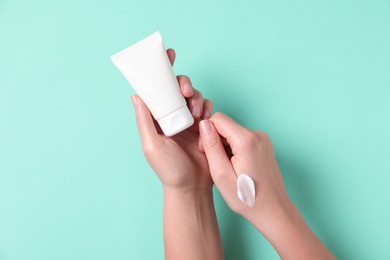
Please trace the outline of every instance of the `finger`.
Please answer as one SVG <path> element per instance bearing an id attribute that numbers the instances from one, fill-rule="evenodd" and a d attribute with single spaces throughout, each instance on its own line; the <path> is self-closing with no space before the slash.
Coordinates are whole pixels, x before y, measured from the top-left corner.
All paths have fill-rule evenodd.
<path id="1" fill-rule="evenodd" d="M 216 129 L 212 123 L 208 120 L 202 120 L 199 125 L 201 138 L 202 142 L 208 162 L 212 179 L 219 190 L 221 194 L 227 202 L 232 202 L 236 197 L 236 175 L 232 165 L 226 154 L 219 135 Z"/>
<path id="2" fill-rule="evenodd" d="M 202 140 L 200 137 L 198 140 L 198 148 L 200 152 L 205 153 L 205 151 L 203 145 Z"/>
<path id="3" fill-rule="evenodd" d="M 159 136 L 155 127 L 153 119 L 151 114 L 147 107 L 140 97 L 136 95 L 134 95 L 133 97 L 132 95 L 132 100 L 136 113 L 136 119 L 139 133 L 141 138 L 142 146 L 145 147 L 151 145 L 156 142 L 157 142 Z"/>
<path id="4" fill-rule="evenodd" d="M 167 52 L 166 50 L 169 59 L 172 66 L 174 65 L 175 57 L 176 59 L 176 54 L 174 50 L 175 49 L 170 48 L 168 50 L 167 48 Z"/>
<path id="5" fill-rule="evenodd" d="M 213 108 L 213 104 L 209 99 L 205 99 L 203 103 L 203 111 L 201 119 L 209 119 L 212 113 Z M 204 150 L 201 138 L 199 138 L 198 141 L 198 145 L 199 151 L 203 152 L 204 154 Z M 224 140 L 225 139 L 221 140 L 224 141 Z"/>
<path id="6" fill-rule="evenodd" d="M 209 119 L 211 116 L 213 108 L 213 104 L 210 100 L 206 99 L 204 99 L 203 106 L 202 120 L 203 119 Z"/>
<path id="7" fill-rule="evenodd" d="M 176 77 L 180 86 L 181 92 L 182 93 L 184 97 L 188 98 L 194 95 L 194 89 L 192 85 L 191 81 L 189 77 L 184 75 L 180 75 Z"/>
<path id="8" fill-rule="evenodd" d="M 187 101 L 190 110 L 192 114 L 195 119 L 199 119 L 201 117 L 203 110 L 203 106 L 204 100 L 203 96 L 198 90 L 194 90 L 194 95 L 189 98 L 188 99 L 188 103 Z"/>
<path id="9" fill-rule="evenodd" d="M 245 128 L 229 117 L 220 112 L 217 112 L 209 119 L 214 125 L 220 135 L 224 137 L 229 145 L 231 145 L 234 150 L 234 146 L 238 145 L 242 140 L 242 136 L 247 134 L 249 130 Z"/>

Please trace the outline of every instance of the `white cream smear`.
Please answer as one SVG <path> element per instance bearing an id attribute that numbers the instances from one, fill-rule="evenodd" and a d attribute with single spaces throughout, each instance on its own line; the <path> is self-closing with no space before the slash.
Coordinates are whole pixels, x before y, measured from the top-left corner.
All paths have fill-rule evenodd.
<path id="1" fill-rule="evenodd" d="M 255 187 L 253 179 L 249 176 L 245 174 L 240 174 L 237 179 L 237 194 L 239 199 L 244 203 L 250 207 L 253 207 L 255 203 Z"/>

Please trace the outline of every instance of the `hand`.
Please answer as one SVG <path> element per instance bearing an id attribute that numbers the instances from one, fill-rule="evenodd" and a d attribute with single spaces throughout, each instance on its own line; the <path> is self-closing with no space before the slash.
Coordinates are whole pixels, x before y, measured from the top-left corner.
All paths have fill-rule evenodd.
<path id="1" fill-rule="evenodd" d="M 289 199 L 285 189 L 281 174 L 274 155 L 272 142 L 264 132 L 248 130 L 237 123 L 222 113 L 217 113 L 208 120 L 200 121 L 200 128 L 201 138 L 208 161 L 212 178 L 218 189 L 230 208 L 250 221 L 270 242 L 283 259 L 335 259 L 332 255 L 310 229 L 297 209 Z M 241 174 L 248 174 L 255 182 L 256 195 L 254 207 L 249 207 L 240 200 L 237 195 L 237 177 Z M 232 157 L 228 156 L 225 150 L 227 148 Z M 220 135 L 225 139 L 221 140 Z M 224 145 L 224 141 L 228 146 Z"/>
<path id="2" fill-rule="evenodd" d="M 290 203 L 289 201 L 278 166 L 274 154 L 272 142 L 264 132 L 258 131 L 252 131 L 243 127 L 227 116 L 221 113 L 217 113 L 208 120 L 205 120 L 200 123 L 202 140 L 213 180 L 227 203 L 232 210 L 250 220 L 260 218 L 264 219 L 274 212 L 283 208 Z M 237 177 L 244 173 L 248 175 L 254 180 L 256 191 L 256 200 L 254 207 L 249 207 L 240 200 L 237 195 Z M 233 157 L 229 158 L 225 151 L 226 148 L 230 149 Z M 228 147 L 222 143 L 226 140 Z M 220 135 L 225 139 L 221 140 Z"/>
<path id="3" fill-rule="evenodd" d="M 160 179 L 164 189 L 164 237 L 165 259 L 223 259 L 223 252 L 213 203 L 212 188 L 213 183 L 209 171 L 207 160 L 201 146 L 198 127 L 200 119 L 208 119 L 212 111 L 212 104 L 209 100 L 205 100 L 200 92 L 194 89 L 189 78 L 185 76 L 177 76 L 182 94 L 187 100 L 187 104 L 195 120 L 194 125 L 182 132 L 172 137 L 164 136 L 156 121 L 152 117 L 144 102 L 137 96 L 132 97 L 136 113 L 136 119 L 144 153 L 149 163 Z M 175 59 L 175 52 L 168 48 L 167 53 L 172 65 Z"/>
<path id="4" fill-rule="evenodd" d="M 153 118 L 143 101 L 137 96 L 133 96 L 132 99 L 136 113 L 136 119 L 144 153 L 150 165 L 156 173 L 161 181 L 164 189 L 187 190 L 191 190 L 206 189 L 211 190 L 212 186 L 212 180 L 209 173 L 208 164 L 204 153 L 200 150 L 199 131 L 198 124 L 201 119 L 206 119 L 210 117 L 212 110 L 212 105 L 211 101 L 204 99 L 201 93 L 197 90 L 193 88 L 190 79 L 186 76 L 177 76 L 181 92 L 186 99 L 189 108 L 195 120 L 194 125 L 182 132 L 172 137 L 167 137 L 163 135 L 157 123 Z M 173 49 L 168 49 L 167 54 L 173 66 L 175 58 L 175 53 Z"/>

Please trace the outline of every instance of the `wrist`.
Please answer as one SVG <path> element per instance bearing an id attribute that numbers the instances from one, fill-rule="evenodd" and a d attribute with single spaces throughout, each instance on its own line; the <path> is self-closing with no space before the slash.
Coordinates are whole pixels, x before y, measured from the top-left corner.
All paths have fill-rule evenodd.
<path id="1" fill-rule="evenodd" d="M 201 233 L 211 228 L 210 225 L 215 225 L 208 220 L 216 218 L 215 217 L 212 189 L 183 190 L 173 189 L 164 189 L 164 222 L 170 222 L 174 220 L 175 223 L 181 225 L 188 225 L 190 222 L 194 229 Z"/>
<path id="2" fill-rule="evenodd" d="M 284 202 L 270 210 L 268 209 L 261 214 L 261 208 L 253 214 L 257 214 L 257 218 L 253 217 L 249 220 L 263 235 L 273 246 L 279 254 L 281 258 L 312 259 L 335 259 L 332 255 L 316 236 L 312 231 L 295 205 L 287 198 Z"/>
<path id="3" fill-rule="evenodd" d="M 164 233 L 165 253 L 167 259 L 173 256 L 178 259 L 223 259 L 222 247 L 214 207 L 213 200 L 212 189 L 186 189 L 164 188 Z"/>
<path id="4" fill-rule="evenodd" d="M 207 201 L 212 200 L 213 195 L 212 193 L 212 189 L 205 188 L 193 189 L 183 189 L 179 188 L 163 187 L 164 193 L 164 199 L 165 203 L 186 204 L 196 204 L 198 203 Z"/>
<path id="5" fill-rule="evenodd" d="M 286 197 L 280 200 L 276 203 L 269 203 L 266 205 L 259 205 L 249 212 L 248 213 L 246 218 L 264 235 L 274 232 L 273 227 L 283 227 L 287 225 L 291 225 L 302 219 L 301 215 L 299 211 L 290 199 L 286 195 Z"/>
<path id="6" fill-rule="evenodd" d="M 212 190 L 210 189 L 185 190 L 177 189 L 164 189 L 164 226 L 166 230 L 165 234 L 169 234 L 168 230 L 174 229 L 168 227 L 186 227 L 186 237 L 189 233 L 193 236 L 200 240 L 199 243 L 205 243 L 204 246 L 207 247 L 207 241 L 216 235 L 219 237 L 213 201 Z"/>

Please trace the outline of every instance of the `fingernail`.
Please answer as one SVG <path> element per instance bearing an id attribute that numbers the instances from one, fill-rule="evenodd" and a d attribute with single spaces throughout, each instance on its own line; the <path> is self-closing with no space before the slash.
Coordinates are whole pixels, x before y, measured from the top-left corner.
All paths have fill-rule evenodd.
<path id="1" fill-rule="evenodd" d="M 200 123 L 200 131 L 201 135 L 205 135 L 209 133 L 211 128 L 210 122 L 207 120 L 202 120 Z"/>
<path id="2" fill-rule="evenodd" d="M 133 96 L 135 95 L 131 96 L 132 103 L 135 109 L 137 106 L 137 100 L 135 96 Z"/>
<path id="3" fill-rule="evenodd" d="M 200 117 L 201 115 L 201 110 L 200 106 L 194 106 L 192 110 L 193 116 L 196 117 Z"/>
<path id="4" fill-rule="evenodd" d="M 183 92 L 186 92 L 186 94 L 191 95 L 193 94 L 193 89 L 190 83 L 185 83 L 183 86 Z"/>

